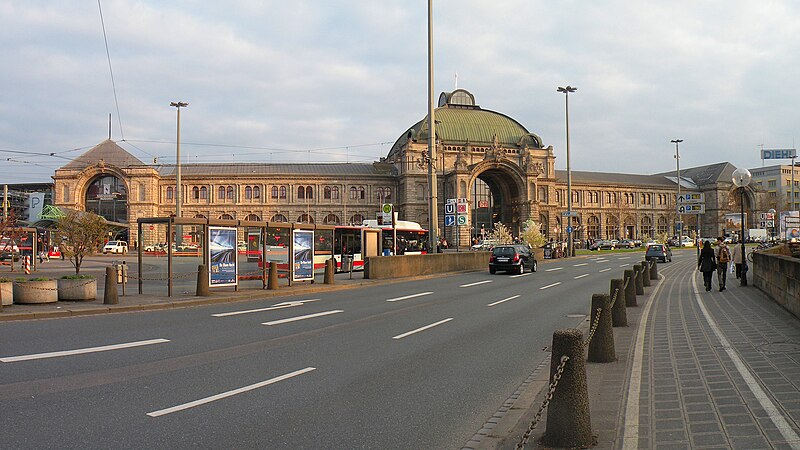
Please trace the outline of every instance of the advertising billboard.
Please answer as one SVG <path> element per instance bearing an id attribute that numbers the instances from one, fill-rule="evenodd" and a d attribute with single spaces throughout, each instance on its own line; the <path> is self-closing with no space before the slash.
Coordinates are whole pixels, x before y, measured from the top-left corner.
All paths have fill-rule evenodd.
<path id="1" fill-rule="evenodd" d="M 293 277 L 293 281 L 302 281 L 313 280 L 314 233 L 313 230 L 293 230 L 293 250 L 292 255 Z"/>
<path id="2" fill-rule="evenodd" d="M 788 241 L 794 240 L 796 241 L 800 241 L 800 211 L 786 211 L 780 213 L 780 226 L 784 234 L 784 238 Z"/>
<path id="3" fill-rule="evenodd" d="M 208 264 L 209 270 L 209 287 L 237 286 L 238 281 L 237 248 L 237 232 L 236 228 L 228 227 L 217 227 L 209 226 L 209 260 Z"/>

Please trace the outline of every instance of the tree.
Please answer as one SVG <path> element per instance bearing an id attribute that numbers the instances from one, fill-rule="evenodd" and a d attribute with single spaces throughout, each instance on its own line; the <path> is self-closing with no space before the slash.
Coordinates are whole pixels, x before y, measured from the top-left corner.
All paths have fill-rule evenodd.
<path id="1" fill-rule="evenodd" d="M 532 219 L 530 219 L 523 223 L 523 230 L 520 236 L 522 240 L 532 248 L 538 248 L 543 246 L 548 240 L 540 233 L 540 225 Z"/>
<path id="2" fill-rule="evenodd" d="M 492 229 L 487 235 L 487 239 L 494 243 L 495 245 L 508 244 L 513 243 L 513 237 L 511 233 L 509 228 L 502 223 L 498 222 L 499 223 L 495 223 Z"/>
<path id="3" fill-rule="evenodd" d="M 56 231 L 56 242 L 60 242 L 59 248 L 74 266 L 76 271 L 76 275 L 80 275 L 80 268 L 84 257 L 95 253 L 103 242 L 107 232 L 107 224 L 105 219 L 93 213 L 80 211 L 71 211 L 58 221 Z"/>
<path id="4" fill-rule="evenodd" d="M 14 255 L 12 250 L 14 243 L 19 243 L 24 234 L 20 227 L 17 226 L 17 219 L 12 209 L 0 222 L 0 237 L 9 239 L 4 244 L 4 248 L 0 248 L 0 250 L 6 250 L 11 254 L 10 261 L 11 261 L 10 266 L 12 273 L 14 270 L 15 256 L 17 259 L 20 255 Z"/>

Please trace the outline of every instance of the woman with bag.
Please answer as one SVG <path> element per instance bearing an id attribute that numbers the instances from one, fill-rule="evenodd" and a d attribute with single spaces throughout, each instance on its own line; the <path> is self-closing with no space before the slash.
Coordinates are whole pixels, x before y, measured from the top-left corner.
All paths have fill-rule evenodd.
<path id="1" fill-rule="evenodd" d="M 716 260 L 714 250 L 713 250 L 709 241 L 705 241 L 698 260 L 698 270 L 702 272 L 706 292 L 711 290 L 712 277 L 717 268 Z"/>

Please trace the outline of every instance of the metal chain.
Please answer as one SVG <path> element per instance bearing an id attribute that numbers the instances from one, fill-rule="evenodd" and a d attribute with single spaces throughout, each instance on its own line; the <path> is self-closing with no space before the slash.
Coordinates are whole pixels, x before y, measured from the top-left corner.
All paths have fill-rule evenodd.
<path id="1" fill-rule="evenodd" d="M 57 291 L 59 288 L 52 289 L 54 288 L 47 288 L 35 286 L 28 284 L 31 281 L 27 280 L 20 283 L 25 283 L 25 288 L 27 289 L 47 291 Z M 96 279 L 88 279 L 85 282 L 71 286 L 69 288 L 75 288 L 84 286 L 96 281 Z M 52 281 L 50 280 L 40 280 L 43 281 Z"/>
<path id="2" fill-rule="evenodd" d="M 602 308 L 597 308 L 596 311 L 597 312 L 596 316 L 589 333 L 588 337 L 584 343 L 584 346 L 588 346 L 592 339 L 599 325 L 599 322 L 602 311 Z"/>
<path id="3" fill-rule="evenodd" d="M 633 277 L 630 277 L 626 278 L 623 289 L 623 291 L 627 290 L 627 288 L 632 278 Z"/>
<path id="4" fill-rule="evenodd" d="M 561 355 L 559 366 L 558 366 L 554 375 L 547 394 L 542 404 L 530 424 L 528 428 L 521 438 L 520 442 L 516 446 L 516 450 L 524 449 L 533 431 L 540 421 L 544 411 L 547 407 L 552 399 L 557 386 L 562 376 L 566 363 L 569 359 L 569 357 L 565 355 Z"/>
<path id="5" fill-rule="evenodd" d="M 620 292 L 619 288 L 616 288 L 611 300 L 610 307 L 611 308 L 613 309 L 614 304 L 617 299 L 618 293 Z"/>

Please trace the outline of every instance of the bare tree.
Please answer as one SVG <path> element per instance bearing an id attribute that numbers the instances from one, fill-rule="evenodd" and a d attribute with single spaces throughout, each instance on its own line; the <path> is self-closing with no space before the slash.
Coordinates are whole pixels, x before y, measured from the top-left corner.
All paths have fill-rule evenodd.
<path id="1" fill-rule="evenodd" d="M 76 275 L 80 275 L 80 268 L 85 256 L 91 255 L 98 251 L 107 232 L 107 224 L 105 219 L 93 213 L 81 211 L 71 211 L 58 220 L 56 231 L 57 242 L 60 242 L 60 249 L 73 265 L 76 271 Z"/>

